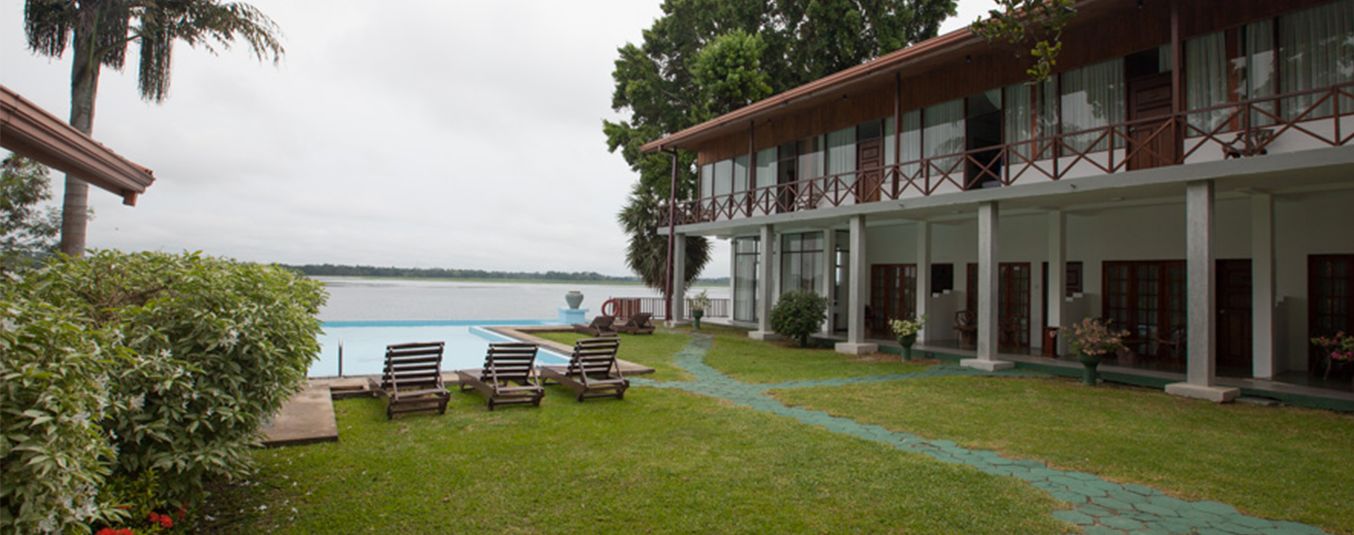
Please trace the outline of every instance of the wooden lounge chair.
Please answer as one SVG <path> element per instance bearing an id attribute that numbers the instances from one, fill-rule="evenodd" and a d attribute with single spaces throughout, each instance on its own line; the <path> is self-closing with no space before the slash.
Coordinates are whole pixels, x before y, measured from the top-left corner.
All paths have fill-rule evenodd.
<path id="1" fill-rule="evenodd" d="M 486 396 L 490 412 L 499 404 L 531 404 L 538 407 L 544 394 L 534 363 L 538 349 L 536 345 L 527 343 L 507 342 L 505 343 L 490 343 L 483 368 L 479 370 L 462 370 L 457 372 L 460 391 L 465 391 L 472 388 Z"/>
<path id="2" fill-rule="evenodd" d="M 573 390 L 579 403 L 590 397 L 605 397 L 612 396 L 622 400 L 629 383 L 622 375 L 616 357 L 620 340 L 614 337 L 579 339 L 575 345 L 569 364 L 563 367 L 550 367 L 542 368 L 542 373 L 547 380 L 553 380 Z"/>
<path id="3" fill-rule="evenodd" d="M 654 334 L 655 328 L 651 321 L 652 314 L 648 313 L 639 313 L 630 317 L 625 324 L 615 328 L 618 332 L 629 334 Z"/>
<path id="4" fill-rule="evenodd" d="M 591 323 L 586 325 L 582 324 L 575 324 L 573 327 L 575 332 L 583 334 L 587 334 L 594 337 L 609 336 L 613 336 L 617 333 L 614 327 L 615 316 L 600 315 L 595 317 Z"/>
<path id="5" fill-rule="evenodd" d="M 444 414 L 450 393 L 444 387 L 440 367 L 444 346 L 444 342 L 428 342 L 388 345 L 380 389 L 387 398 L 387 416 L 389 420 L 399 413 L 436 409 L 439 414 Z"/>

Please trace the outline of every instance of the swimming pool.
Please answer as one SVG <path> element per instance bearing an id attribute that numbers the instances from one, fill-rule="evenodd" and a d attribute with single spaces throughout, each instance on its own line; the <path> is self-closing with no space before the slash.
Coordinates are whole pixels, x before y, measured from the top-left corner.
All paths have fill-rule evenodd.
<path id="1" fill-rule="evenodd" d="M 499 321 L 472 320 L 468 321 L 339 321 L 325 322 L 319 340 L 321 347 L 320 358 L 311 365 L 308 375 L 312 377 L 326 377 L 338 375 L 339 349 L 341 344 L 343 355 L 343 376 L 381 374 L 386 345 L 401 343 L 442 341 L 446 343 L 442 366 L 443 371 L 481 367 L 489 343 L 512 340 L 485 328 L 492 326 L 517 326 L 544 325 L 552 322 L 523 320 L 507 320 Z M 537 357 L 537 364 L 567 364 L 568 357 L 542 348 Z"/>

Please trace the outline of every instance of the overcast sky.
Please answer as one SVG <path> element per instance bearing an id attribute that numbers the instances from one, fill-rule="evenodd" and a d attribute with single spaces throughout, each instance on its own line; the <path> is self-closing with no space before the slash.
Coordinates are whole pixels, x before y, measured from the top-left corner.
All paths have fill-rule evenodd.
<path id="1" fill-rule="evenodd" d="M 621 156 L 607 152 L 600 121 L 617 117 L 610 109 L 612 65 L 619 45 L 640 40 L 642 31 L 660 14 L 659 1 L 489 1 L 253 0 L 282 27 L 287 54 L 279 66 L 258 63 L 243 49 L 227 50 L 217 56 L 179 44 L 174 50 L 171 95 L 160 105 L 146 103 L 137 96 L 134 64 L 121 72 L 105 70 L 100 83 L 94 127 L 94 138 L 155 172 L 157 181 L 132 209 L 104 190 L 90 190 L 96 215 L 89 229 L 89 246 L 137 250 L 195 250 L 252 261 L 361 264 L 513 270 L 583 270 L 628 275 L 624 260 L 625 237 L 614 219 L 634 178 Z M 28 52 L 22 29 L 23 0 L 0 0 L 0 82 L 64 119 L 69 113 L 69 55 L 57 61 Z M 961 0 L 960 15 L 946 22 L 945 31 L 965 25 L 990 6 L 991 0 Z M 720 243 L 705 276 L 728 276 L 727 245 Z M 61 177 L 54 176 L 54 196 L 61 196 Z"/>

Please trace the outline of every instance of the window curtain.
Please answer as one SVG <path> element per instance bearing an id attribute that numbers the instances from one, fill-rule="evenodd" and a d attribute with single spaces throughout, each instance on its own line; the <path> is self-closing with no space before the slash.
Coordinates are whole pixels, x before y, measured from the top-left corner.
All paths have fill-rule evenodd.
<path id="1" fill-rule="evenodd" d="M 1228 66 L 1226 48 L 1226 38 L 1224 32 L 1218 32 L 1185 41 L 1185 88 L 1187 109 L 1196 110 L 1224 104 L 1228 101 Z M 1196 136 L 1211 132 L 1224 122 L 1233 110 L 1224 108 L 1216 110 L 1190 113 L 1187 117 L 1188 124 L 1193 127 L 1186 132 L 1186 136 Z"/>
<path id="2" fill-rule="evenodd" d="M 707 164 L 701 167 L 700 180 L 700 196 L 702 199 L 711 197 L 713 193 L 714 168 L 713 164 Z"/>
<path id="3" fill-rule="evenodd" d="M 855 174 L 851 172 L 856 170 L 856 129 L 854 126 L 832 132 L 827 135 L 827 175 L 840 175 L 841 181 L 848 187 L 853 186 L 855 182 Z"/>
<path id="4" fill-rule="evenodd" d="M 1269 20 L 1248 24 L 1243 30 L 1244 34 L 1242 55 L 1235 68 L 1240 69 L 1240 82 L 1237 89 L 1242 92 L 1237 100 L 1256 99 L 1274 96 L 1277 83 L 1275 68 L 1274 36 L 1273 25 Z M 1252 126 L 1263 126 L 1273 124 L 1276 113 L 1273 100 L 1257 104 L 1251 120 Z M 1259 110 L 1266 110 L 1267 114 Z"/>
<path id="5" fill-rule="evenodd" d="M 718 200 L 722 203 L 727 202 L 727 195 L 732 192 L 733 178 L 733 164 L 732 160 L 726 159 L 715 163 L 714 172 L 714 194 L 718 197 L 722 197 Z"/>
<path id="6" fill-rule="evenodd" d="M 756 316 L 758 251 L 759 239 L 754 237 L 748 238 L 738 238 L 734 240 L 735 265 L 734 270 L 734 290 L 733 303 L 735 320 L 749 322 L 758 321 Z"/>
<path id="7" fill-rule="evenodd" d="M 745 154 L 744 156 L 739 156 L 733 159 L 733 186 L 732 190 L 735 192 L 742 192 L 747 191 L 749 186 L 748 176 L 749 170 L 748 166 L 749 158 Z"/>
<path id="8" fill-rule="evenodd" d="M 901 155 L 899 160 L 902 164 L 900 182 L 912 177 L 919 177 L 921 166 L 917 163 L 921 158 L 921 110 L 913 110 L 902 114 L 902 131 L 900 143 Z"/>
<path id="9" fill-rule="evenodd" d="M 893 116 L 888 116 L 883 121 L 883 127 L 884 135 L 883 139 L 884 147 L 884 166 L 891 166 L 898 163 L 895 139 L 896 134 Z M 886 172 L 886 176 L 890 176 Z"/>
<path id="10" fill-rule="evenodd" d="M 963 180 L 964 168 L 961 164 L 963 156 L 936 157 L 962 153 L 965 149 L 964 110 L 963 99 L 957 99 L 926 108 L 924 116 L 925 126 L 923 133 L 925 157 L 931 160 L 929 174 L 938 177 L 948 174 L 959 180 Z"/>
<path id="11" fill-rule="evenodd" d="M 1053 157 L 1057 154 L 1055 137 L 1058 133 L 1059 124 L 1057 107 L 1059 99 L 1058 95 L 1057 76 L 1053 76 L 1040 84 L 1038 94 L 1037 123 L 1037 135 L 1040 140 L 1039 150 L 1036 154 L 1036 159 L 1045 159 Z"/>
<path id="12" fill-rule="evenodd" d="M 1123 122 L 1125 114 L 1123 70 L 1123 58 L 1119 58 L 1064 73 L 1061 82 L 1061 96 L 1062 132 L 1092 131 L 1067 137 L 1066 144 L 1077 151 L 1098 151 L 1107 149 L 1109 136 L 1096 142 L 1102 131 L 1096 130 L 1110 125 Z"/>
<path id="13" fill-rule="evenodd" d="M 1003 138 L 1005 143 L 1012 144 L 1030 141 L 1034 139 L 1032 88 L 1029 84 L 1022 83 L 1004 87 L 1003 104 L 1004 102 Z M 1012 146 L 1012 152 L 1020 157 L 1010 159 L 1010 164 L 1018 167 L 1025 164 L 1027 160 L 1033 159 L 1035 152 L 1031 143 Z"/>
<path id="14" fill-rule="evenodd" d="M 797 165 L 798 175 L 797 180 L 805 180 L 823 177 L 824 173 L 823 141 L 822 136 L 814 136 L 800 141 L 798 145 L 798 161 Z"/>
<path id="15" fill-rule="evenodd" d="M 1340 0 L 1332 3 L 1279 17 L 1281 87 L 1285 93 L 1326 87 L 1354 80 L 1354 0 Z M 1285 118 L 1293 119 L 1304 113 L 1323 96 L 1318 93 L 1284 99 L 1282 107 Z M 1333 99 L 1327 99 L 1304 118 L 1328 117 L 1334 110 Z M 1345 98 L 1341 103 L 1341 111 L 1350 110 L 1351 99 Z"/>

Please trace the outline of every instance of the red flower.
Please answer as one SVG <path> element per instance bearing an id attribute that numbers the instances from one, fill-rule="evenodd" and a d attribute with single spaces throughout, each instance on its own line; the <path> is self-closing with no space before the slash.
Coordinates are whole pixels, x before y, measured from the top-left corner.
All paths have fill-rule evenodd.
<path id="1" fill-rule="evenodd" d="M 168 515 L 161 515 L 159 523 L 162 527 L 166 529 L 170 529 L 173 527 L 174 523 L 173 519 Z"/>
<path id="2" fill-rule="evenodd" d="M 185 518 L 187 510 L 184 506 L 178 506 L 177 510 L 175 515 L 177 520 L 181 521 Z"/>

